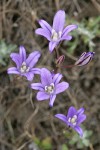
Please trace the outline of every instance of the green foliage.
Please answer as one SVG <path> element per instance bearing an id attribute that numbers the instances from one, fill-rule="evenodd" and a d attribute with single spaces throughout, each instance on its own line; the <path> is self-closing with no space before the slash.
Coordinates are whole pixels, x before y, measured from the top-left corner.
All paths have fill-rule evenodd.
<path id="1" fill-rule="evenodd" d="M 4 40 L 1 40 L 0 43 L 0 65 L 6 66 L 8 62 L 8 60 L 10 53 L 16 49 L 18 47 L 16 45 L 12 44 L 6 44 Z"/>
<path id="2" fill-rule="evenodd" d="M 63 144 L 62 146 L 62 150 L 68 150 L 68 148 L 66 144 Z"/>
<path id="3" fill-rule="evenodd" d="M 76 148 L 83 149 L 85 147 L 89 147 L 90 143 L 90 140 L 89 140 L 92 134 L 92 131 L 88 130 L 90 131 L 84 130 L 84 134 L 82 138 L 79 138 L 81 137 L 77 134 L 74 134 L 74 135 L 70 141 L 69 144 L 71 145 L 75 145 L 78 147 Z"/>
<path id="4" fill-rule="evenodd" d="M 35 136 L 34 141 L 36 145 L 38 145 L 39 148 L 43 150 L 52 150 L 52 141 L 50 137 L 48 137 L 44 139 L 41 141 L 37 138 Z"/>
<path id="5" fill-rule="evenodd" d="M 95 18 L 89 18 L 89 20 L 87 20 L 83 19 L 80 23 L 75 21 L 76 20 L 68 19 L 67 17 L 67 24 L 77 24 L 78 26 L 78 27 L 77 31 L 72 31 L 71 34 L 74 38 L 75 39 L 69 42 L 64 41 L 64 45 L 67 45 L 68 47 L 68 52 L 72 54 L 77 47 L 80 43 L 80 42 L 86 46 L 90 47 L 89 48 L 88 51 L 94 51 L 95 43 L 94 44 L 93 39 L 99 36 L 100 34 L 99 23 L 100 25 L 100 16 L 99 16 Z"/>

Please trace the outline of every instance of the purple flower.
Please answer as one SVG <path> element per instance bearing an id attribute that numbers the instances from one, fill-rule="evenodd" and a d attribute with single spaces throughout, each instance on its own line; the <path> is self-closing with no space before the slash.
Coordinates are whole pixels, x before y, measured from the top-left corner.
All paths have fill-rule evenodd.
<path id="1" fill-rule="evenodd" d="M 26 51 L 23 46 L 20 46 L 19 50 L 19 54 L 15 53 L 11 53 L 10 58 L 11 56 L 11 59 L 15 62 L 16 66 L 17 67 L 12 67 L 7 70 L 8 74 L 17 74 L 23 76 L 24 76 L 28 79 L 27 80 L 31 81 L 33 79 L 34 75 L 34 74 L 38 74 L 40 73 L 40 69 L 38 68 L 33 68 L 37 62 L 40 56 L 41 55 L 39 51 L 35 51 L 30 54 L 26 60 Z"/>
<path id="2" fill-rule="evenodd" d="M 63 82 L 59 83 L 62 77 L 63 76 L 59 73 L 58 73 L 54 75 L 47 69 L 46 68 L 42 68 L 41 71 L 41 83 L 35 83 L 31 84 L 31 88 L 36 90 L 40 90 L 39 91 L 37 94 L 37 100 L 41 101 L 44 100 L 50 99 L 49 105 L 51 106 L 49 107 L 52 107 L 57 94 L 58 94 L 66 90 L 69 86 L 70 85 L 66 82 Z"/>
<path id="3" fill-rule="evenodd" d="M 78 133 L 82 138 L 83 134 L 83 131 L 80 126 L 81 123 L 86 119 L 86 115 L 82 113 L 84 113 L 84 108 L 79 108 L 81 109 L 77 110 L 72 106 L 71 106 L 68 111 L 68 112 L 67 116 L 63 115 L 64 114 L 56 114 L 55 117 L 57 117 L 57 118 L 62 120 L 64 122 L 69 126 L 73 128 L 77 133 L 78 131 Z"/>
<path id="4" fill-rule="evenodd" d="M 93 59 L 95 52 L 86 52 L 82 53 L 82 54 L 79 58 L 75 63 L 76 66 L 82 66 L 86 65 Z"/>
<path id="5" fill-rule="evenodd" d="M 52 27 L 44 20 L 40 20 L 39 23 L 41 27 L 42 28 L 40 28 L 36 30 L 36 34 L 37 34 L 41 35 L 45 37 L 50 41 L 49 44 L 49 49 L 51 53 L 57 45 L 58 45 L 60 41 L 65 40 L 71 40 L 72 38 L 72 36 L 68 35 L 70 31 L 71 31 L 77 28 L 77 25 L 68 25 L 68 26 L 64 28 L 65 18 L 65 11 L 61 10 L 60 10 L 55 14 L 53 22 L 53 26 Z"/>

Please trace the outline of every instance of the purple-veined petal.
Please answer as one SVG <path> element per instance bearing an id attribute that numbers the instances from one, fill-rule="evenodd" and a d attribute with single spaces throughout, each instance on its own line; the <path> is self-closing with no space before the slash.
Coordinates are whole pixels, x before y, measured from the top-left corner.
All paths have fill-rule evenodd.
<path id="1" fill-rule="evenodd" d="M 52 75 L 50 71 L 48 69 L 44 68 L 42 68 L 41 71 L 41 84 L 42 82 L 43 86 L 47 86 L 51 84 L 52 83 L 53 83 L 52 79 Z"/>
<path id="2" fill-rule="evenodd" d="M 83 115 L 78 116 L 77 124 L 79 125 L 80 124 L 86 119 L 86 115 L 82 114 Z"/>
<path id="3" fill-rule="evenodd" d="M 56 85 L 56 94 L 58 94 L 64 91 L 69 87 L 69 83 L 65 82 L 62 82 Z"/>
<path id="4" fill-rule="evenodd" d="M 21 59 L 19 55 L 20 54 L 15 53 L 11 53 L 10 56 L 12 60 L 16 63 L 17 68 L 20 68 L 21 64 Z"/>
<path id="5" fill-rule="evenodd" d="M 33 69 L 29 70 L 35 74 L 41 74 L 41 69 L 39 68 L 31 68 Z"/>
<path id="6" fill-rule="evenodd" d="M 88 53 L 85 52 L 83 53 L 82 54 L 79 58 L 75 63 L 76 66 L 82 66 L 86 65 L 92 60 L 94 56 L 94 52 L 86 52 Z"/>
<path id="7" fill-rule="evenodd" d="M 57 46 L 59 42 L 56 42 L 53 41 L 49 42 L 49 51 L 52 52 L 56 46 Z"/>
<path id="8" fill-rule="evenodd" d="M 50 98 L 49 106 L 52 107 L 53 107 L 53 104 L 55 100 L 56 96 L 57 95 L 51 95 Z"/>
<path id="9" fill-rule="evenodd" d="M 42 101 L 40 100 L 45 100 L 49 99 L 50 96 L 46 93 L 41 91 L 37 93 L 37 100 Z"/>
<path id="10" fill-rule="evenodd" d="M 56 117 L 66 123 L 67 123 L 67 119 L 65 115 L 61 114 L 56 114 L 55 117 Z"/>
<path id="11" fill-rule="evenodd" d="M 39 20 L 39 23 L 42 28 L 50 32 L 51 35 L 51 30 L 52 30 L 51 26 L 44 20 Z"/>
<path id="12" fill-rule="evenodd" d="M 64 27 L 65 19 L 65 11 L 61 10 L 60 10 L 55 14 L 53 22 L 53 29 L 57 32 L 62 31 Z"/>
<path id="13" fill-rule="evenodd" d="M 82 62 L 83 64 L 83 60 L 86 54 L 86 52 L 83 52 L 79 58 L 75 63 L 75 65 L 81 65 Z"/>
<path id="14" fill-rule="evenodd" d="M 38 60 L 41 55 L 39 51 L 35 51 L 31 53 L 26 60 L 27 67 L 28 65 L 30 68 L 34 67 Z"/>
<path id="15" fill-rule="evenodd" d="M 77 115 L 80 115 L 84 113 L 84 108 L 80 108 L 77 112 Z"/>
<path id="16" fill-rule="evenodd" d="M 35 30 L 35 33 L 45 37 L 46 38 L 50 41 L 51 40 L 51 36 L 50 32 L 45 30 L 46 29 L 39 28 Z"/>
<path id="17" fill-rule="evenodd" d="M 60 38 L 61 42 L 63 40 L 67 40 L 68 41 L 72 39 L 72 36 L 68 35 L 66 36 L 64 36 Z"/>
<path id="18" fill-rule="evenodd" d="M 77 112 L 75 108 L 72 106 L 71 106 L 68 111 L 67 117 L 67 121 L 70 117 L 71 119 L 75 114 L 76 116 L 76 112 Z"/>
<path id="19" fill-rule="evenodd" d="M 37 90 L 44 91 L 43 85 L 40 83 L 32 83 L 31 86 L 32 89 Z"/>
<path id="20" fill-rule="evenodd" d="M 77 131 L 75 132 L 79 132 L 78 133 L 82 138 L 83 134 L 83 131 L 81 127 L 77 126 L 73 128 Z"/>
<path id="21" fill-rule="evenodd" d="M 32 81 L 34 76 L 35 75 L 31 72 L 28 72 L 21 75 L 24 76 L 28 79 L 26 80 Z"/>
<path id="22" fill-rule="evenodd" d="M 62 37 L 62 38 L 67 36 L 69 32 L 71 32 L 73 30 L 78 28 L 78 26 L 76 25 L 69 25 L 63 30 Z"/>
<path id="23" fill-rule="evenodd" d="M 26 61 L 26 51 L 24 47 L 22 46 L 20 46 L 19 49 L 19 53 L 22 63 Z"/>
<path id="24" fill-rule="evenodd" d="M 7 72 L 9 74 L 20 74 L 17 68 L 16 67 L 12 67 L 8 69 Z"/>
<path id="25" fill-rule="evenodd" d="M 55 74 L 53 78 L 53 82 L 55 85 L 59 83 L 62 77 L 63 77 L 62 74 L 58 73 L 56 74 Z"/>

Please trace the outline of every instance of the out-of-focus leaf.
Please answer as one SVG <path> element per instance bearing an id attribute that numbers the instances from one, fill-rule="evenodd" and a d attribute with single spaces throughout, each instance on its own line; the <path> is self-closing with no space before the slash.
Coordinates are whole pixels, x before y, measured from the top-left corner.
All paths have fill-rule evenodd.
<path id="1" fill-rule="evenodd" d="M 18 47 L 16 45 L 12 44 L 6 44 L 4 40 L 1 40 L 0 43 L 0 64 L 4 66 L 6 66 L 8 64 L 8 60 L 10 53 L 16 49 Z"/>
<path id="2" fill-rule="evenodd" d="M 68 148 L 66 144 L 63 144 L 62 146 L 62 150 L 68 150 Z"/>
<path id="3" fill-rule="evenodd" d="M 45 138 L 41 143 L 41 147 L 44 149 L 42 150 L 52 150 L 52 142 L 50 137 Z"/>

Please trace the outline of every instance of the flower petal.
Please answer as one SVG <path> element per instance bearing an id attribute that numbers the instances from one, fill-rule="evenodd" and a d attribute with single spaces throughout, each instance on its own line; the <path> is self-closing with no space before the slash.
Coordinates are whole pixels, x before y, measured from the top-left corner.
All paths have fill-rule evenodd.
<path id="1" fill-rule="evenodd" d="M 69 25 L 63 30 L 62 37 L 62 38 L 67 36 L 69 32 L 71 32 L 73 30 L 78 28 L 78 26 L 76 25 Z"/>
<path id="2" fill-rule="evenodd" d="M 80 115 L 84 113 L 84 108 L 80 108 L 77 112 L 77 115 Z"/>
<path id="3" fill-rule="evenodd" d="M 77 112 L 75 108 L 72 106 L 71 106 L 68 111 L 67 117 L 67 121 L 70 117 L 71 119 L 75 114 L 76 116 L 76 112 Z"/>
<path id="4" fill-rule="evenodd" d="M 16 63 L 17 68 L 20 68 L 21 64 L 21 59 L 19 55 L 20 54 L 15 53 L 11 53 L 10 56 L 12 60 Z"/>
<path id="5" fill-rule="evenodd" d="M 55 14 L 53 22 L 53 29 L 57 32 L 62 31 L 64 27 L 65 19 L 65 11 L 61 10 L 60 10 Z"/>
<path id="6" fill-rule="evenodd" d="M 52 52 L 56 46 L 57 46 L 59 42 L 55 42 L 51 41 L 50 43 L 49 41 L 49 51 Z"/>
<path id="7" fill-rule="evenodd" d="M 67 36 L 63 36 L 60 40 L 62 41 L 63 40 L 67 40 L 68 41 L 72 39 L 72 36 L 68 35 Z"/>
<path id="8" fill-rule="evenodd" d="M 37 100 L 42 101 L 40 100 L 45 100 L 49 99 L 50 96 L 46 93 L 41 91 L 37 93 Z"/>
<path id="9" fill-rule="evenodd" d="M 52 107 L 53 107 L 53 104 L 55 100 L 56 96 L 57 95 L 51 95 L 50 98 L 49 106 Z"/>
<path id="10" fill-rule="evenodd" d="M 61 114 L 56 114 L 55 117 L 56 117 L 66 123 L 67 123 L 67 117 L 65 115 Z"/>
<path id="11" fill-rule="evenodd" d="M 75 63 L 75 65 L 79 66 L 83 66 L 88 64 L 93 58 L 95 53 L 93 52 L 86 52 L 88 53 L 85 52 L 83 53 L 82 54 L 79 58 Z"/>
<path id="12" fill-rule="evenodd" d="M 41 83 L 45 86 L 47 86 L 51 84 L 52 83 L 53 83 L 52 79 L 52 75 L 50 71 L 48 69 L 44 68 L 42 68 L 41 71 Z"/>
<path id="13" fill-rule="evenodd" d="M 41 83 L 32 83 L 31 86 L 32 89 L 37 90 L 44 91 L 44 89 Z"/>
<path id="14" fill-rule="evenodd" d="M 51 30 L 52 30 L 51 26 L 44 20 L 39 20 L 39 23 L 42 28 L 50 32 L 51 35 Z"/>
<path id="15" fill-rule="evenodd" d="M 7 72 L 9 74 L 20 74 L 16 67 L 12 67 L 8 69 Z"/>
<path id="16" fill-rule="evenodd" d="M 20 46 L 19 49 L 19 53 L 22 63 L 25 62 L 26 58 L 26 51 L 24 47 L 22 46 Z"/>
<path id="17" fill-rule="evenodd" d="M 27 80 L 32 81 L 34 76 L 35 75 L 31 72 L 26 72 L 28 73 L 22 74 L 22 76 L 26 76 Z"/>
<path id="18" fill-rule="evenodd" d="M 45 30 L 46 29 L 39 28 L 35 30 L 35 33 L 45 37 L 46 38 L 50 41 L 51 40 L 51 36 L 50 32 Z"/>
<path id="19" fill-rule="evenodd" d="M 26 60 L 26 64 L 31 68 L 34 67 L 34 66 L 37 62 L 39 58 L 41 55 L 39 51 L 35 51 L 31 53 Z"/>
<path id="20" fill-rule="evenodd" d="M 59 83 L 62 77 L 63 77 L 62 74 L 58 73 L 56 74 L 55 74 L 53 78 L 53 82 L 55 85 Z"/>
<path id="21" fill-rule="evenodd" d="M 33 69 L 29 70 L 35 74 L 41 74 L 41 69 L 39 68 L 31 68 Z"/>
<path id="22" fill-rule="evenodd" d="M 58 94 L 64 91 L 69 87 L 69 83 L 65 82 L 62 82 L 56 85 L 56 94 Z"/>
<path id="23" fill-rule="evenodd" d="M 86 118 L 86 115 L 82 114 L 84 115 L 81 115 L 79 116 L 77 121 L 78 125 L 82 123 Z"/>
<path id="24" fill-rule="evenodd" d="M 75 131 L 79 133 L 78 134 L 82 137 L 83 135 L 83 131 L 81 127 L 77 126 L 73 129 L 77 130 Z"/>

